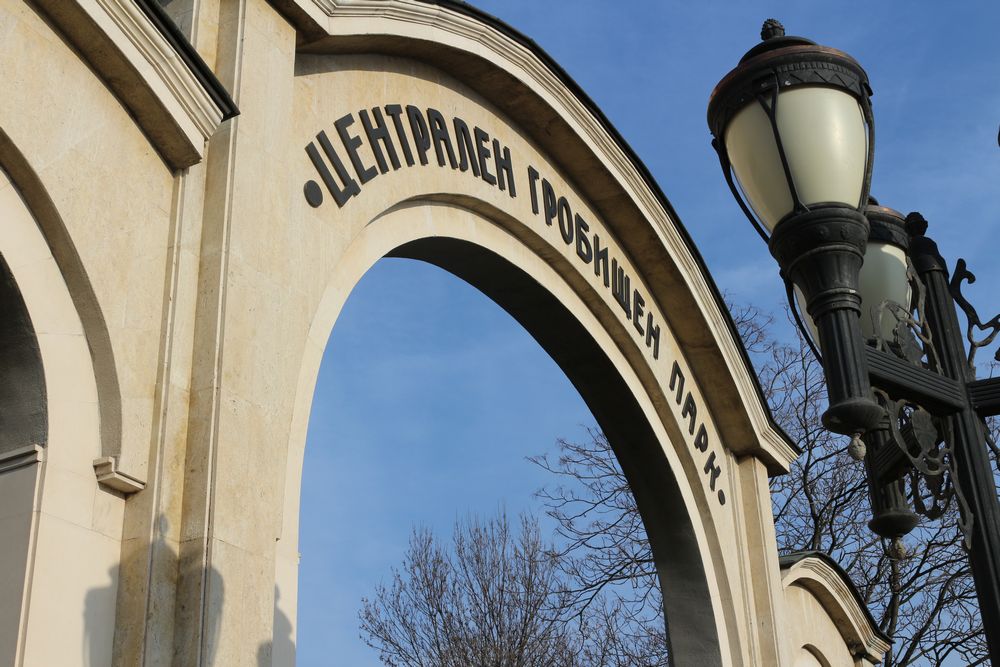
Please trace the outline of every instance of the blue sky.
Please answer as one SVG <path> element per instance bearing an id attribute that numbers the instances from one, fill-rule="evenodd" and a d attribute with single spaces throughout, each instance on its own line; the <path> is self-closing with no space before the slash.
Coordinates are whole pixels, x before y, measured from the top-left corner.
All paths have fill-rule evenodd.
<path id="1" fill-rule="evenodd" d="M 773 15 L 788 31 L 849 52 L 867 69 L 874 92 L 876 157 L 872 192 L 887 207 L 922 211 L 950 266 L 962 255 L 980 280 L 965 292 L 985 320 L 1000 311 L 998 244 L 1000 233 L 1000 49 L 996 35 L 1000 6 L 995 0 L 951 3 L 928 2 L 713 2 L 557 0 L 479 0 L 472 3 L 530 37 L 568 72 L 598 105 L 649 168 L 694 239 L 718 285 L 734 299 L 775 311 L 783 299 L 776 265 L 727 192 L 705 124 L 705 110 L 712 87 L 759 38 L 760 22 Z M 382 260 L 357 286 L 333 331 L 318 382 L 307 443 L 303 485 L 298 647 L 300 665 L 377 666 L 377 657 L 358 640 L 357 615 L 360 600 L 401 561 L 412 524 L 420 523 L 448 536 L 455 518 L 470 513 L 488 514 L 503 506 L 513 513 L 534 506 L 530 494 L 548 479 L 523 459 L 552 449 L 556 437 L 581 437 L 592 418 L 560 370 L 514 320 L 475 289 L 436 268 L 404 260 Z"/>

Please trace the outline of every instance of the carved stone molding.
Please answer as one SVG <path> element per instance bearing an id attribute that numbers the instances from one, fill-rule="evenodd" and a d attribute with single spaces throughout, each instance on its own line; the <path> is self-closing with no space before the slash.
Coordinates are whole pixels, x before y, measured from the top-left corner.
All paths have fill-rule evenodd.
<path id="1" fill-rule="evenodd" d="M 205 145 L 224 119 L 235 114 L 236 110 L 226 95 L 219 96 L 221 87 L 210 77 L 206 78 L 206 68 L 192 67 L 192 62 L 201 62 L 193 52 L 179 53 L 184 44 L 166 31 L 165 23 L 158 26 L 150 17 L 155 10 L 143 9 L 136 0 L 35 0 L 37 4 L 88 61 L 131 113 L 155 147 L 173 168 L 185 168 L 200 161 L 204 155 Z"/>
<path id="2" fill-rule="evenodd" d="M 878 664 L 891 647 L 888 638 L 881 633 L 846 573 L 827 554 L 819 552 L 803 552 L 784 556 L 779 559 L 782 571 L 782 584 L 785 589 L 795 586 L 803 588 L 814 595 L 836 626 L 857 660 L 864 660 L 860 664 Z"/>
<path id="3" fill-rule="evenodd" d="M 28 446 L 5 452 L 0 453 L 0 474 L 17 469 L 22 467 L 39 463 L 45 460 L 45 448 L 37 444 L 33 444 Z"/>

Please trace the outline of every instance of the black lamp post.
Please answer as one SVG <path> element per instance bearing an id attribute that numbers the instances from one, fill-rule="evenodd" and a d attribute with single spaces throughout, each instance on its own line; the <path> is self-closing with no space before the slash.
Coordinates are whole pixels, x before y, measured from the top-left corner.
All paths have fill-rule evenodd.
<path id="1" fill-rule="evenodd" d="M 1000 334 L 1000 316 L 984 324 L 959 291 L 962 280 L 974 280 L 961 259 L 952 279 L 919 214 L 901 215 L 869 198 L 874 137 L 869 85 L 865 70 L 847 54 L 800 37 L 785 36 L 780 22 L 767 20 L 761 33 L 762 39 L 717 86 L 708 105 L 708 122 L 729 188 L 779 264 L 793 310 L 797 300 L 806 312 L 796 318 L 809 341 L 817 343 L 827 382 L 829 406 L 822 419 L 828 430 L 853 436 L 851 454 L 865 461 L 874 516 L 868 526 L 882 537 L 899 538 L 917 526 L 917 512 L 933 516 L 950 496 L 957 497 L 992 662 L 1000 666 L 1000 510 L 986 443 L 985 417 L 1000 413 L 1000 379 L 974 380 L 974 351 Z M 976 328 L 986 332 L 967 356 L 955 309 L 956 302 L 967 312 L 970 342 Z M 904 492 L 904 477 L 925 479 L 928 494 Z"/>

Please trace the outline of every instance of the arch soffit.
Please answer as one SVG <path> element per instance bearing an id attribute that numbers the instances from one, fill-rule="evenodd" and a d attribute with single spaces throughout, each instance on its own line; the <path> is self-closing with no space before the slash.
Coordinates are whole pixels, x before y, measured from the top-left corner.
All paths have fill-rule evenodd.
<path id="1" fill-rule="evenodd" d="M 318 55 L 376 53 L 421 60 L 457 78 L 508 116 L 565 174 L 570 182 L 588 184 L 583 191 L 598 215 L 613 229 L 659 304 L 668 304 L 666 319 L 702 385 L 714 387 L 706 398 L 726 446 L 736 455 L 757 455 L 774 475 L 786 471 L 798 452 L 773 421 L 750 363 L 718 291 L 689 235 L 642 163 L 585 94 L 534 43 L 488 15 L 455 0 L 281 0 L 275 3 L 299 28 L 299 52 Z"/>
<path id="2" fill-rule="evenodd" d="M 693 508 L 698 501 L 707 502 L 701 470 L 684 438 L 665 432 L 663 428 L 679 428 L 668 407 L 654 399 L 648 390 L 654 381 L 619 342 L 628 336 L 623 325 L 620 332 L 607 325 L 617 319 L 606 304 L 597 310 L 583 305 L 588 301 L 585 289 L 572 281 L 572 267 L 565 259 L 548 257 L 543 261 L 533 242 L 514 233 L 516 222 L 505 223 L 506 214 L 484 203 L 462 197 L 429 196 L 401 201 L 376 216 L 351 240 L 350 247 L 333 267 L 310 325 L 298 381 L 290 442 L 299 458 L 304 454 L 305 437 L 312 405 L 312 396 L 329 337 L 352 290 L 377 261 L 387 256 L 408 257 L 401 247 L 432 239 L 447 239 L 469 243 L 500 256 L 530 276 L 544 290 L 563 303 L 612 361 L 647 415 L 669 460 L 671 469 L 687 476 L 687 484 L 682 485 L 686 505 Z M 301 461 L 296 465 L 290 454 L 289 471 L 295 478 L 300 474 Z M 700 513 L 698 519 L 709 519 L 712 513 Z"/>

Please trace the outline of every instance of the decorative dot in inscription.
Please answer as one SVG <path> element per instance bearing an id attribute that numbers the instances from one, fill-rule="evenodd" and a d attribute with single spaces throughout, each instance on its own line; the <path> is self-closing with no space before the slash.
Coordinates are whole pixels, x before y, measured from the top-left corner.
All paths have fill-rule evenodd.
<path id="1" fill-rule="evenodd" d="M 323 203 L 323 194 L 320 186 L 314 181 L 310 180 L 305 183 L 303 190 L 306 200 L 312 208 L 317 208 Z"/>
<path id="2" fill-rule="evenodd" d="M 725 493 L 721 490 L 719 490 L 718 493 L 718 497 L 720 504 L 724 505 L 726 501 Z"/>

